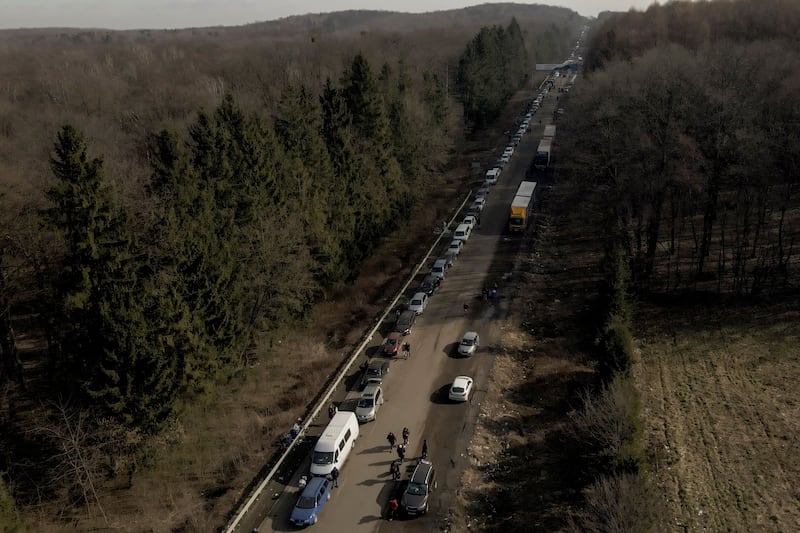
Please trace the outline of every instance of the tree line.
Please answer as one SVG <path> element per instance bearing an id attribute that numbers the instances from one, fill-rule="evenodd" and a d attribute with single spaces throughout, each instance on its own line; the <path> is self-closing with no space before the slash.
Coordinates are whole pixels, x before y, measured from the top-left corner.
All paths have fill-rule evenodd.
<path id="1" fill-rule="evenodd" d="M 464 122 L 480 129 L 497 117 L 515 91 L 519 89 L 529 77 L 529 67 L 526 47 L 522 32 L 516 20 L 512 19 L 507 27 L 494 26 L 483 28 L 469 43 L 459 59 L 458 78 L 460 93 L 464 108 Z"/>
<path id="2" fill-rule="evenodd" d="M 632 285 L 641 289 L 659 291 L 706 290 L 747 296 L 785 289 L 796 277 L 798 221 L 794 215 L 798 202 L 800 141 L 797 75 L 800 61 L 794 39 L 800 29 L 797 4 L 776 0 L 766 3 L 744 0 L 726 3 L 673 3 L 613 17 L 594 31 L 587 59 L 587 78 L 579 94 L 572 98 L 569 141 L 572 164 L 589 185 L 603 190 L 631 262 Z"/>
<path id="3" fill-rule="evenodd" d="M 304 319 L 313 304 L 338 285 L 354 279 L 364 258 L 416 206 L 426 161 L 426 140 L 446 127 L 447 101 L 442 82 L 431 74 L 416 91 L 402 64 L 393 70 L 387 63 L 377 74 L 362 54 L 356 55 L 337 81 L 329 79 L 318 97 L 302 85 L 285 87 L 275 117 L 244 112 L 229 93 L 213 111 L 200 111 L 185 134 L 165 129 L 148 135 L 146 149 L 151 171 L 143 204 L 136 210 L 122 205 L 105 172 L 103 158 L 93 156 L 81 130 L 70 124 L 59 129 L 50 163 L 56 181 L 46 192 L 49 204 L 40 214 L 58 252 L 37 274 L 42 296 L 38 306 L 45 326 L 51 370 L 65 393 L 78 393 L 90 404 L 125 424 L 155 433 L 170 415 L 178 394 L 202 390 L 209 382 L 239 365 L 255 331 L 269 332 Z"/>

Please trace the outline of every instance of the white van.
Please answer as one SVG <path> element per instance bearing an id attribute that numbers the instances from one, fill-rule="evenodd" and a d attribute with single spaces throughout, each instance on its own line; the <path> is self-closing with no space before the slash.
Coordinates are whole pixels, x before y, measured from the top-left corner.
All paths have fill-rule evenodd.
<path id="1" fill-rule="evenodd" d="M 315 446 L 313 452 L 310 473 L 315 476 L 327 476 L 335 466 L 340 471 L 343 465 L 355 443 L 359 435 L 359 424 L 355 413 L 346 411 L 338 411 L 327 426 Z"/>
<path id="2" fill-rule="evenodd" d="M 496 167 L 494 167 L 486 172 L 485 177 L 485 182 L 493 185 L 497 183 L 501 169 Z"/>
<path id="3" fill-rule="evenodd" d="M 453 240 L 460 240 L 465 242 L 469 239 L 471 232 L 471 227 L 467 224 L 463 224 L 458 225 L 453 235 Z"/>

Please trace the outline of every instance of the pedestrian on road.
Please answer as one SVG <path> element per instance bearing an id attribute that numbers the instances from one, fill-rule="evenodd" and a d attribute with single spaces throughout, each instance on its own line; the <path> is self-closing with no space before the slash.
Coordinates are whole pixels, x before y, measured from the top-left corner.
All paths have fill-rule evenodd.
<path id="1" fill-rule="evenodd" d="M 390 447 L 389 452 L 391 453 L 392 450 L 396 442 L 396 438 L 392 431 L 387 436 L 387 440 L 389 443 Z"/>
<path id="2" fill-rule="evenodd" d="M 337 409 L 334 404 L 331 404 L 328 409 L 328 413 L 329 419 L 332 419 L 336 413 Z"/>
<path id="3" fill-rule="evenodd" d="M 395 314 L 396 320 L 399 320 L 401 313 L 401 312 L 400 308 L 397 308 Z"/>
<path id="4" fill-rule="evenodd" d="M 395 518 L 399 505 L 398 501 L 394 496 L 388 502 L 387 516 L 389 521 L 391 521 Z"/>
<path id="5" fill-rule="evenodd" d="M 334 467 L 331 472 L 331 478 L 334 487 L 338 487 L 338 483 L 339 471 L 337 467 Z"/>
<path id="6" fill-rule="evenodd" d="M 469 309 L 469 305 L 468 303 L 464 303 L 463 308 L 465 316 L 468 313 Z"/>
<path id="7" fill-rule="evenodd" d="M 423 440 L 422 449 L 422 453 L 421 455 L 422 459 L 426 459 L 428 454 L 428 449 L 427 440 L 425 439 Z"/>
<path id="8" fill-rule="evenodd" d="M 410 434 L 408 427 L 404 427 L 402 431 L 403 441 L 404 446 L 408 445 L 409 438 L 409 434 Z"/>
<path id="9" fill-rule="evenodd" d="M 397 460 L 396 460 L 391 463 L 390 470 L 390 472 L 391 476 L 394 481 L 399 481 L 400 479 L 400 468 L 399 464 Z"/>
<path id="10" fill-rule="evenodd" d="M 403 348 L 404 358 L 407 359 L 410 357 L 411 349 L 410 343 L 406 342 L 403 344 Z"/>
<path id="11" fill-rule="evenodd" d="M 397 449 L 397 453 L 401 464 L 402 463 L 403 463 L 405 455 L 405 446 L 401 444 L 398 444 Z"/>

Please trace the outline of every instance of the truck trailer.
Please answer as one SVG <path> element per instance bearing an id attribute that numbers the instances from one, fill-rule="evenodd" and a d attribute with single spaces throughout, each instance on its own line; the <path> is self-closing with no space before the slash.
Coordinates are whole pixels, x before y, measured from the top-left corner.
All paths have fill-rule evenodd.
<path id="1" fill-rule="evenodd" d="M 533 160 L 533 166 L 538 170 L 543 171 L 547 169 L 550 163 L 551 151 L 551 141 L 543 138 L 539 143 L 536 153 Z"/>
<path id="2" fill-rule="evenodd" d="M 509 222 L 509 231 L 514 232 L 521 232 L 526 229 L 531 213 L 533 202 L 535 188 L 537 183 L 523 181 L 520 185 L 511 204 Z"/>
<path id="3" fill-rule="evenodd" d="M 552 142 L 555 136 L 556 132 L 556 125 L 551 124 L 545 126 L 543 134 L 543 140 L 547 140 Z"/>

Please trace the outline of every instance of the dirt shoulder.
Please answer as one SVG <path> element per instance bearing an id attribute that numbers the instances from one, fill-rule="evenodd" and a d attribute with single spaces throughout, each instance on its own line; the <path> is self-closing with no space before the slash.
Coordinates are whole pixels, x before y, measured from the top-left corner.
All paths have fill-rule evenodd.
<path id="1" fill-rule="evenodd" d="M 459 501 L 452 514 L 451 531 L 555 531 L 564 528 L 567 512 L 579 502 L 581 487 L 576 485 L 572 474 L 574 466 L 561 445 L 559 436 L 569 413 L 577 404 L 577 395 L 593 381 L 595 374 L 591 364 L 591 329 L 588 318 L 599 283 L 600 236 L 594 234 L 601 225 L 581 217 L 592 216 L 591 200 L 584 187 L 568 182 L 556 183 L 555 174 L 540 178 L 534 227 L 520 253 L 515 271 L 516 289 L 512 311 L 503 327 L 502 341 L 492 348 L 497 354 L 490 387 L 470 449 L 471 466 L 464 473 Z"/>

